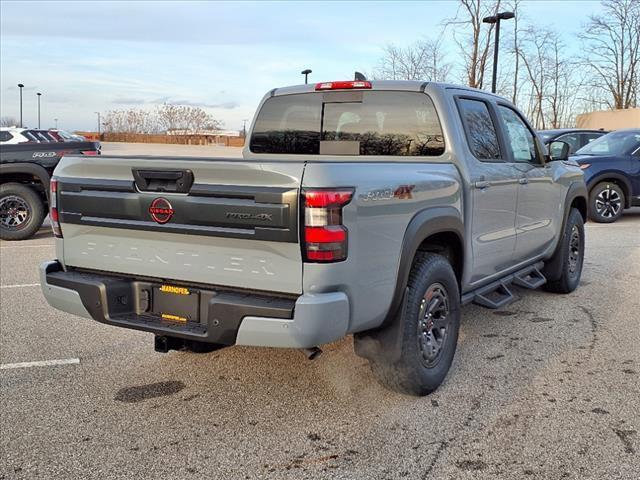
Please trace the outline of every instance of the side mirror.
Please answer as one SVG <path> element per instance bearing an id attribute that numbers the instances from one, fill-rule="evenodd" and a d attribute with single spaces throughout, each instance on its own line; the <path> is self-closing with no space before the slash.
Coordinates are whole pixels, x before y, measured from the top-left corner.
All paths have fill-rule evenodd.
<path id="1" fill-rule="evenodd" d="M 569 156 L 570 150 L 570 145 L 563 141 L 554 141 L 549 144 L 549 156 L 552 161 L 559 160 L 567 160 Z"/>

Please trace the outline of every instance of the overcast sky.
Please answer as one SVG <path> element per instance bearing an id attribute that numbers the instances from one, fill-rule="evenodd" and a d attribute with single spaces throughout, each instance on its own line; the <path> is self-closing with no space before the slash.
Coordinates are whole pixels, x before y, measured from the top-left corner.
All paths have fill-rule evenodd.
<path id="1" fill-rule="evenodd" d="M 24 123 L 33 126 L 37 123 L 36 91 L 42 92 L 42 126 L 49 129 L 58 117 L 60 129 L 96 129 L 96 112 L 135 107 L 149 108 L 165 102 L 200 105 L 231 129 L 241 129 L 243 119 L 251 119 L 256 105 L 264 93 L 274 87 L 301 83 L 300 71 L 305 68 L 314 69 L 310 78 L 313 82 L 352 78 L 354 70 L 372 72 L 386 43 L 405 45 L 425 36 L 434 38 L 442 35 L 442 20 L 456 15 L 457 1 L 376 2 L 371 0 L 359 2 L 171 2 L 167 1 L 57 2 L 23 2 L 0 0 L 0 112 L 2 116 L 19 117 L 18 83 L 24 83 Z M 578 49 L 573 36 L 591 13 L 598 13 L 601 7 L 597 1 L 541 1 L 525 1 L 522 15 L 541 25 L 549 25 L 563 32 L 569 49 Z M 461 63 L 448 30 L 444 35 L 447 59 L 453 63 Z"/>

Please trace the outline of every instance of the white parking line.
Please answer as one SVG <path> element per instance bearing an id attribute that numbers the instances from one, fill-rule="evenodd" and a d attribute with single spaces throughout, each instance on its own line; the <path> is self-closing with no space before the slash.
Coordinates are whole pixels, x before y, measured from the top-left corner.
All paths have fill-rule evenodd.
<path id="1" fill-rule="evenodd" d="M 6 285 L 0 285 L 0 289 L 11 288 L 22 288 L 40 286 L 40 284 L 38 283 L 34 283 L 32 284 L 26 284 Z"/>
<path id="2" fill-rule="evenodd" d="M 25 245 L 5 246 L 0 246 L 0 249 L 6 249 L 25 248 L 32 248 L 51 247 L 55 247 L 55 244 L 39 244 L 37 245 Z"/>
<path id="3" fill-rule="evenodd" d="M 29 368 L 34 367 L 55 366 L 59 365 L 80 364 L 80 358 L 71 358 L 67 359 L 51 360 L 43 361 L 27 362 L 7 364 L 0 364 L 0 370 L 6 369 Z"/>
<path id="4" fill-rule="evenodd" d="M 636 229 L 639 227 L 636 225 L 630 225 L 626 224 L 614 225 L 610 224 L 600 225 L 592 225 L 588 224 L 587 223 L 586 228 L 605 228 L 609 229 L 614 228 L 632 228 Z"/>

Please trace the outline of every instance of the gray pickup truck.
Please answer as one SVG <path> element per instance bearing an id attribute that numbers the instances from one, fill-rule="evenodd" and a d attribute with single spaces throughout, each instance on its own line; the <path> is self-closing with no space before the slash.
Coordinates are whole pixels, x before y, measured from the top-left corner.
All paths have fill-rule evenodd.
<path id="1" fill-rule="evenodd" d="M 582 272 L 587 193 L 580 168 L 566 159 L 568 145 L 559 145 L 565 158 L 550 158 L 524 116 L 503 98 L 470 88 L 436 83 L 346 81 L 273 89 L 262 99 L 248 136 L 242 158 L 65 157 L 56 168 L 51 185 L 51 213 L 58 259 L 41 265 L 42 292 L 54 308 L 111 325 L 155 333 L 156 350 L 184 349 L 201 352 L 232 345 L 300 348 L 313 358 L 320 346 L 353 333 L 356 354 L 368 359 L 376 377 L 391 389 L 420 396 L 437 389 L 449 370 L 457 344 L 461 305 L 472 302 L 496 309 L 513 300 L 512 286 L 568 293 L 576 289 Z"/>

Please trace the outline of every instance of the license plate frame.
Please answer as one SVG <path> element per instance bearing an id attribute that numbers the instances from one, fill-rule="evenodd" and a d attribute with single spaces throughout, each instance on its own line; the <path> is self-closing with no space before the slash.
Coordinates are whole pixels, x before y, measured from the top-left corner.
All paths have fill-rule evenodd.
<path id="1" fill-rule="evenodd" d="M 151 312 L 164 320 L 177 323 L 199 323 L 200 319 L 200 291 L 188 288 L 164 284 L 162 285 L 154 285 L 152 289 L 152 305 Z"/>

